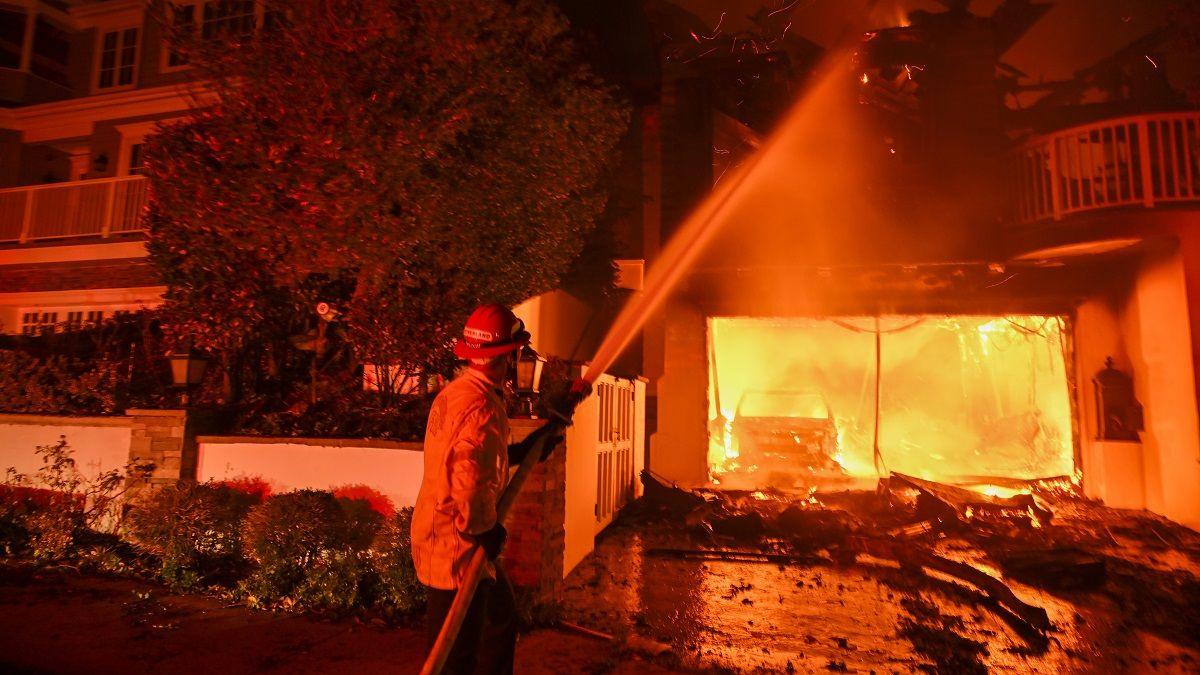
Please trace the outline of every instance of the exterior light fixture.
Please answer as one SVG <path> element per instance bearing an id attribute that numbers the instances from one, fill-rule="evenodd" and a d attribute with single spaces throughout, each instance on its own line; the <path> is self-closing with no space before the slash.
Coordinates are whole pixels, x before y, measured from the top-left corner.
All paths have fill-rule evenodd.
<path id="1" fill-rule="evenodd" d="M 93 168 L 96 173 L 102 173 L 106 172 L 109 164 L 109 159 L 106 153 L 102 153 L 93 158 Z"/>
<path id="2" fill-rule="evenodd" d="M 1113 358 L 1109 355 L 1105 362 L 1105 367 L 1093 379 L 1096 401 L 1098 430 L 1097 437 L 1102 440 L 1133 441 L 1141 440 L 1138 432 L 1143 430 L 1143 410 L 1135 395 L 1133 380 L 1130 376 L 1116 369 Z"/>
<path id="3" fill-rule="evenodd" d="M 520 399 L 519 413 L 523 416 L 536 418 L 534 403 L 540 389 L 544 360 L 532 347 L 524 346 L 519 353 L 516 368 L 514 387 Z"/>
<path id="4" fill-rule="evenodd" d="M 189 393 L 192 388 L 202 383 L 208 359 L 189 347 L 185 349 L 174 352 L 167 356 L 171 368 L 172 382 L 173 386 L 182 390 L 182 401 L 185 406 L 189 404 Z"/>

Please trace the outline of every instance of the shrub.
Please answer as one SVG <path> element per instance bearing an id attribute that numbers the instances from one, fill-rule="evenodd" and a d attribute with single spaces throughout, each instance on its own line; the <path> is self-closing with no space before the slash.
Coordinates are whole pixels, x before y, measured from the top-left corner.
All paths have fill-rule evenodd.
<path id="1" fill-rule="evenodd" d="M 344 613 L 368 604 L 374 583 L 372 571 L 363 551 L 357 550 L 327 551 L 308 571 L 296 589 L 294 597 L 297 604 L 306 608 L 336 613 Z"/>
<path id="2" fill-rule="evenodd" d="M 383 523 L 372 545 L 370 559 L 373 571 L 377 579 L 377 600 L 381 610 L 391 614 L 408 614 L 422 609 L 426 600 L 424 587 L 417 579 L 411 555 L 411 531 L 412 507 L 401 509 Z"/>
<path id="3" fill-rule="evenodd" d="M 371 509 L 386 519 L 390 518 L 395 514 L 396 510 L 390 498 L 377 490 L 364 484 L 350 484 L 334 488 L 332 491 L 335 497 L 345 499 L 366 501 Z"/>
<path id="4" fill-rule="evenodd" d="M 358 556 L 370 546 L 382 519 L 365 500 L 338 499 L 328 491 L 299 490 L 271 497 L 250 511 L 242 527 L 242 539 L 245 553 L 256 568 L 242 586 L 254 602 L 272 602 L 287 598 L 324 609 L 331 587 L 343 590 L 353 585 L 355 602 L 362 582 Z M 341 600 L 329 604 L 341 605 Z"/>
<path id="5" fill-rule="evenodd" d="M 262 500 L 257 496 L 222 484 L 183 484 L 145 493 L 139 497 L 128 517 L 128 533 L 134 542 L 160 559 L 159 575 L 166 582 L 183 587 L 235 578 L 245 566 L 241 548 L 241 525 L 249 510 Z"/>
<path id="6" fill-rule="evenodd" d="M 111 361 L 84 359 L 63 355 L 55 355 L 39 358 L 18 350 L 0 350 L 0 409 L 13 412 L 96 414 L 112 414 L 117 412 L 116 390 L 119 382 L 119 365 Z"/>
<path id="7" fill-rule="evenodd" d="M 106 321 L 97 326 L 75 327 L 34 336 L 0 335 L 0 411 L 63 414 L 114 414 L 130 407 L 156 407 L 174 402 L 175 395 L 170 389 L 170 373 L 154 312 L 144 311 Z"/>
<path id="8" fill-rule="evenodd" d="M 21 486 L 11 482 L 15 473 L 10 469 L 10 481 L 0 486 L 0 552 L 6 555 L 14 555 L 28 552 L 36 525 L 30 520 L 36 518 L 38 513 L 43 513 L 51 509 L 55 501 L 54 493 L 48 490 Z"/>
<path id="9" fill-rule="evenodd" d="M 241 476 L 236 478 L 220 481 L 218 484 L 253 497 L 257 503 L 263 501 L 271 495 L 271 486 L 265 479 L 260 476 Z"/>
<path id="10" fill-rule="evenodd" d="M 361 383 L 356 380 L 344 387 L 330 388 L 331 394 L 321 399 L 314 405 L 303 401 L 290 403 L 283 401 L 264 402 L 263 406 L 247 406 L 233 422 L 231 432 L 236 433 L 269 436 L 310 437 L 354 437 L 405 440 L 420 440 L 423 436 L 433 396 L 415 396 L 393 397 L 391 401 L 377 392 L 361 390 Z"/>
<path id="11" fill-rule="evenodd" d="M 153 465 L 127 464 L 124 470 L 111 470 L 90 478 L 78 470 L 73 452 L 64 435 L 57 443 L 36 447 L 35 452 L 42 458 L 42 465 L 32 478 L 9 468 L 5 483 L 10 501 L 4 508 L 4 527 L 15 539 L 8 543 L 42 561 L 66 559 L 75 554 L 80 535 L 92 530 L 117 531 L 121 518 L 120 500 L 133 481 L 148 474 Z"/>

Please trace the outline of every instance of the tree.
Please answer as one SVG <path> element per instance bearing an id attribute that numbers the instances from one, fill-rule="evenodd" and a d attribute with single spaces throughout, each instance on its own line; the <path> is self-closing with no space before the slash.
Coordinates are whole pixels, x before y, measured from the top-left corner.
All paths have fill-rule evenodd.
<path id="1" fill-rule="evenodd" d="M 163 320 L 167 329 L 220 356 L 229 376 L 251 361 L 275 372 L 297 357 L 287 337 L 311 328 L 314 302 L 333 301 L 354 361 L 397 364 L 409 370 L 445 365 L 450 340 L 471 308 L 482 299 L 512 304 L 555 287 L 576 257 L 606 202 L 602 182 L 611 152 L 625 130 L 628 115 L 613 93 L 578 59 L 561 14 L 543 0 L 320 0 L 302 3 L 269 0 L 262 30 L 231 22 L 172 34 L 172 49 L 186 57 L 215 90 L 215 102 L 148 139 L 150 254 L 168 284 Z"/>

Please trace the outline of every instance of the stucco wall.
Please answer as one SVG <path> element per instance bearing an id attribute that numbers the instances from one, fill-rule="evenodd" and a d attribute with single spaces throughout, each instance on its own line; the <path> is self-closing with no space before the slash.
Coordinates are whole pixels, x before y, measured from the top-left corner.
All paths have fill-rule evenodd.
<path id="1" fill-rule="evenodd" d="M 1147 508 L 1193 528 L 1200 528 L 1200 434 L 1192 358 L 1192 339 L 1182 256 L 1175 252 L 1156 256 L 1146 261 L 1140 269 L 1133 288 L 1120 313 L 1120 322 L 1131 364 L 1136 393 L 1145 410 L 1145 429 L 1142 436 Z"/>
<path id="2" fill-rule="evenodd" d="M 666 306 L 666 331 L 664 347 L 663 374 L 658 382 L 658 417 L 657 430 L 650 438 L 649 468 L 660 478 L 691 487 L 707 484 L 707 441 L 706 418 L 708 403 L 708 371 L 706 358 L 707 330 L 705 318 L 698 307 L 674 300 Z"/>
<path id="3" fill-rule="evenodd" d="M 243 477 L 263 477 L 277 493 L 301 488 L 325 489 L 354 484 L 365 484 L 387 495 L 397 507 L 414 505 L 423 473 L 423 456 L 421 443 L 362 440 L 230 437 L 199 436 L 197 440 L 198 450 L 197 481 L 222 480 Z"/>
<path id="4" fill-rule="evenodd" d="M 1110 298 L 1098 297 L 1088 299 L 1077 308 L 1074 318 L 1075 384 L 1079 416 L 1078 429 L 1082 459 L 1082 479 L 1085 496 L 1106 500 L 1109 480 L 1118 476 L 1120 472 L 1107 470 L 1112 447 L 1096 440 L 1098 428 L 1094 376 L 1103 369 L 1107 357 L 1112 356 L 1117 369 L 1130 374 L 1131 368 L 1122 343 L 1120 326 L 1116 307 Z M 1144 508 L 1144 490 L 1140 489 L 1142 482 L 1140 462 L 1135 477 L 1125 474 L 1126 482 L 1136 482 L 1142 495 L 1141 499 L 1121 504 L 1122 508 Z M 1140 447 L 1135 452 L 1140 457 Z"/>
<path id="5" fill-rule="evenodd" d="M 78 467 L 85 476 L 93 477 L 102 472 L 115 469 L 122 470 L 128 462 L 132 421 L 125 417 L 67 417 L 9 414 L 0 414 L 0 473 L 11 468 L 32 477 L 43 464 L 35 450 L 38 446 L 54 444 L 64 435 L 74 452 L 74 458 Z"/>

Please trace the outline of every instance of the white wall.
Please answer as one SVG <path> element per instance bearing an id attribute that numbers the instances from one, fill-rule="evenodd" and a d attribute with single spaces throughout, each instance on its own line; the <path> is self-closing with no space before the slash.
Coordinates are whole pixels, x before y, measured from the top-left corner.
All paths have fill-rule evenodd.
<path id="1" fill-rule="evenodd" d="M 10 467 L 31 477 L 44 465 L 34 450 L 39 446 L 56 444 L 63 435 L 73 450 L 77 468 L 86 476 L 92 477 L 109 470 L 123 470 L 129 459 L 131 429 L 130 420 L 125 417 L 65 417 L 34 415 L 0 414 L 0 474 Z"/>
<path id="2" fill-rule="evenodd" d="M 524 321 L 532 336 L 531 344 L 540 354 L 567 359 L 584 359 L 590 356 L 598 339 L 596 322 L 591 320 L 594 311 L 590 306 L 564 291 L 556 290 L 535 296 L 513 308 L 514 314 Z"/>
<path id="3" fill-rule="evenodd" d="M 1154 254 L 1141 264 L 1130 287 L 1120 297 L 1088 299 L 1077 308 L 1075 327 L 1076 374 L 1079 400 L 1083 480 L 1085 494 L 1118 508 L 1147 509 L 1200 530 L 1200 424 L 1197 414 L 1188 301 L 1182 256 L 1174 252 Z M 1136 396 L 1143 407 L 1145 428 L 1139 442 L 1098 441 L 1094 377 L 1108 356 L 1114 357 L 1115 367 L 1133 377 Z"/>
<path id="4" fill-rule="evenodd" d="M 1125 351 L 1116 306 L 1110 298 L 1089 298 L 1077 308 L 1074 320 L 1075 372 L 1079 418 L 1078 425 L 1082 464 L 1082 481 L 1085 495 L 1120 508 L 1144 509 L 1145 504 L 1141 443 L 1097 440 L 1098 416 L 1094 378 L 1105 366 L 1105 359 L 1111 356 L 1117 369 L 1129 374 L 1133 372 Z"/>
<path id="5" fill-rule="evenodd" d="M 599 396 L 591 395 L 578 406 L 573 417 L 573 425 L 567 429 L 566 440 L 564 543 L 564 577 L 594 549 L 597 523 L 597 439 L 600 419 Z M 635 497 L 642 496 L 643 488 L 639 478 L 644 467 L 645 449 L 645 416 L 646 380 L 634 380 L 635 402 L 632 445 Z"/>
<path id="6" fill-rule="evenodd" d="M 222 480 L 243 477 L 261 477 L 270 484 L 274 493 L 306 488 L 327 489 L 354 484 L 365 484 L 388 496 L 396 507 L 413 506 L 423 476 L 423 453 L 421 443 L 357 440 L 236 437 L 202 437 L 197 438 L 198 450 L 197 481 Z"/>
<path id="7" fill-rule="evenodd" d="M 564 576 L 580 562 L 594 547 L 596 518 L 597 476 L 596 444 L 599 415 L 598 396 L 590 396 L 577 406 L 573 419 L 574 424 L 567 431 L 565 444 L 566 454 L 565 488 L 566 492 L 564 526 Z"/>
<path id="8" fill-rule="evenodd" d="M 1142 434 L 1144 475 L 1147 508 L 1183 524 L 1200 530 L 1200 423 L 1197 412 L 1188 303 L 1182 257 L 1177 252 L 1147 261 L 1140 270 L 1131 293 L 1120 313 L 1120 324 L 1132 368 L 1136 393 L 1145 410 L 1145 430 Z"/>
<path id="9" fill-rule="evenodd" d="M 681 301 L 668 301 L 665 308 L 666 331 L 663 355 L 663 373 L 657 383 L 658 430 L 650 439 L 649 469 L 661 479 L 674 482 L 686 487 L 699 487 L 708 483 L 706 418 L 708 407 L 707 325 L 705 318 L 698 308 Z"/>

